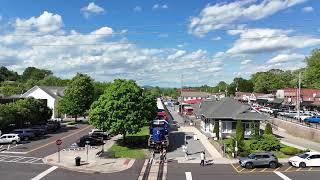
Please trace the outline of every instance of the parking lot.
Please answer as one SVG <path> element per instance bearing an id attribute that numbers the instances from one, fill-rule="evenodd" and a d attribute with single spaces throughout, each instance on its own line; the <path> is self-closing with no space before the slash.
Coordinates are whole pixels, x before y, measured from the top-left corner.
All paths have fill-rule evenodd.
<path id="1" fill-rule="evenodd" d="M 26 141 L 22 141 L 19 143 L 15 145 L 11 144 L 1 144 L 0 147 L 0 153 L 3 154 L 10 154 L 23 155 L 30 156 L 28 155 L 41 156 L 45 156 L 57 151 L 57 147 L 55 143 L 57 139 L 61 139 L 63 142 L 61 146 L 61 149 L 69 147 L 70 145 L 74 143 L 83 135 L 88 134 L 91 128 L 91 126 L 84 124 L 77 124 L 76 126 L 72 127 L 63 127 L 57 131 L 53 132 L 41 137 Z"/>
<path id="2" fill-rule="evenodd" d="M 284 172 L 288 173 L 293 172 L 320 172 L 320 167 L 312 167 L 302 168 L 298 168 L 291 166 L 288 164 L 283 164 L 279 166 L 280 167 L 274 169 L 266 167 L 260 167 L 251 169 L 247 169 L 242 167 L 238 164 L 231 164 L 232 168 L 238 173 L 240 174 L 245 173 L 273 173 L 278 171 L 279 172 Z"/>

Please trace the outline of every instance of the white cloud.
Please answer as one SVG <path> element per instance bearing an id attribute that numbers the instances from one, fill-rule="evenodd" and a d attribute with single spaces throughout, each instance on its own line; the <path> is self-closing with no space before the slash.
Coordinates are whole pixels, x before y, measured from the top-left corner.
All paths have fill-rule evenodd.
<path id="1" fill-rule="evenodd" d="M 292 32 L 291 30 L 271 29 L 246 29 L 244 30 L 233 30 L 232 33 L 233 35 L 240 34 L 240 38 L 237 40 L 235 42 L 231 48 L 227 50 L 227 53 L 234 54 L 242 54 L 259 53 L 275 51 L 293 49 L 298 48 L 302 48 L 314 46 L 320 44 L 320 38 L 317 38 L 309 36 L 289 36 Z M 229 33 L 230 35 L 230 30 Z"/>
<path id="2" fill-rule="evenodd" d="M 167 59 L 169 59 L 169 60 L 178 58 L 186 54 L 186 51 L 182 50 L 179 50 L 175 52 L 175 53 L 168 56 Z"/>
<path id="3" fill-rule="evenodd" d="M 246 65 L 251 62 L 253 61 L 249 59 L 245 59 L 247 60 L 243 60 L 241 63 L 242 65 Z"/>
<path id="4" fill-rule="evenodd" d="M 34 28 L 39 31 L 42 32 L 52 32 L 60 30 L 63 24 L 61 16 L 57 14 L 50 13 L 46 11 L 45 11 L 38 17 L 32 17 L 28 19 L 23 19 L 17 18 L 14 25 L 17 28 L 22 31 L 25 30 L 30 30 Z"/>
<path id="5" fill-rule="evenodd" d="M 304 11 L 302 12 L 310 12 L 314 11 L 314 8 L 310 6 L 306 7 L 305 6 L 302 10 Z"/>
<path id="6" fill-rule="evenodd" d="M 164 9 L 168 9 L 168 5 L 164 4 L 160 5 L 162 4 L 154 4 L 152 8 L 153 10 Z"/>
<path id="7" fill-rule="evenodd" d="M 218 41 L 222 39 L 220 36 L 218 36 L 213 38 L 210 40 L 217 41 Z"/>
<path id="8" fill-rule="evenodd" d="M 137 6 L 133 8 L 133 11 L 137 12 L 141 12 L 142 11 L 142 7 L 138 6 Z"/>
<path id="9" fill-rule="evenodd" d="M 292 54 L 280 54 L 267 61 L 267 64 L 280 63 L 282 63 L 290 61 L 303 60 L 305 57 L 305 55 L 301 54 L 294 53 Z"/>
<path id="10" fill-rule="evenodd" d="M 95 4 L 94 2 L 90 2 L 88 5 L 88 6 L 81 8 L 81 12 L 82 12 L 85 18 L 89 18 L 91 14 L 100 14 L 104 12 L 105 12 L 104 8 L 101 7 Z"/>
<path id="11" fill-rule="evenodd" d="M 258 20 L 276 13 L 277 12 L 295 5 L 303 2 L 306 0 L 265 0 L 261 1 L 251 0 L 245 0 L 241 1 L 237 1 L 228 3 L 217 3 L 213 5 L 208 5 L 201 11 L 199 15 L 190 19 L 189 29 L 189 33 L 199 36 L 203 36 L 209 32 L 226 27 L 230 26 L 238 20 Z"/>

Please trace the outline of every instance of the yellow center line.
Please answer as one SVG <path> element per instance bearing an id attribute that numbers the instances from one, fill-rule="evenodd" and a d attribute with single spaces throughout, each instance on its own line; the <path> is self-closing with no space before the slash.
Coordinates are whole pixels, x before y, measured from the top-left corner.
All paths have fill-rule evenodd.
<path id="1" fill-rule="evenodd" d="M 291 169 L 293 167 L 291 166 L 285 170 L 285 172 Z"/>
<path id="2" fill-rule="evenodd" d="M 30 153 L 37 150 L 45 147 L 52 144 L 56 143 L 56 140 L 55 140 L 51 142 L 50 142 L 39 147 L 38 147 L 26 152 L 26 154 Z M 70 134 L 64 137 L 60 138 L 62 140 L 74 135 L 79 133 L 91 127 L 92 126 L 87 126 L 89 127 L 86 127 L 80 130 Z"/>
<path id="3" fill-rule="evenodd" d="M 308 171 L 311 171 L 312 170 L 312 166 L 311 169 L 310 167 Z"/>

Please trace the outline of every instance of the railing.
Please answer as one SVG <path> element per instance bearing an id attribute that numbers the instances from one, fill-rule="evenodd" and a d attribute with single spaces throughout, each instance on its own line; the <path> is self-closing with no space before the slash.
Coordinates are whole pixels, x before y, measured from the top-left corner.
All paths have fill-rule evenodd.
<path id="1" fill-rule="evenodd" d="M 320 129 L 320 125 L 317 123 L 309 123 L 302 120 L 299 120 L 297 119 L 284 116 L 278 115 L 277 119 L 278 119 L 289 122 L 301 125 L 302 126 L 315 129 Z"/>

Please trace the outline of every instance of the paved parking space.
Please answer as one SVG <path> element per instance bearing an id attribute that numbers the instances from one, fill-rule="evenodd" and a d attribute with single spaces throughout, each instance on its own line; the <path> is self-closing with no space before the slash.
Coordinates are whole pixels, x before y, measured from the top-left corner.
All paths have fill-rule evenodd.
<path id="1" fill-rule="evenodd" d="M 78 124 L 76 128 L 62 128 L 58 131 L 54 133 L 49 134 L 46 136 L 39 139 L 37 139 L 30 141 L 22 141 L 20 144 L 16 145 L 12 145 L 8 148 L 9 145 L 3 145 L 0 154 L 16 154 L 29 155 L 33 155 L 35 156 L 45 154 L 43 155 L 48 155 L 57 151 L 57 146 L 56 148 L 55 142 L 58 138 L 63 140 L 62 149 L 65 148 L 69 147 L 69 145 L 73 143 L 78 139 L 79 139 L 81 135 L 87 134 L 90 130 L 92 126 L 82 124 Z M 38 152 L 38 150 L 46 149 L 48 146 L 51 151 L 50 151 L 46 153 L 42 152 L 39 154 L 33 152 Z M 45 151 L 47 150 L 42 150 Z"/>
<path id="2" fill-rule="evenodd" d="M 284 172 L 288 173 L 293 172 L 320 172 L 320 167 L 312 167 L 302 168 L 298 168 L 291 166 L 288 164 L 284 164 L 280 166 L 279 167 L 274 169 L 266 167 L 260 167 L 251 169 L 247 169 L 242 167 L 238 164 L 231 164 L 231 165 L 236 172 L 240 174 L 245 173 L 272 173 L 277 171 L 280 172 Z"/>

